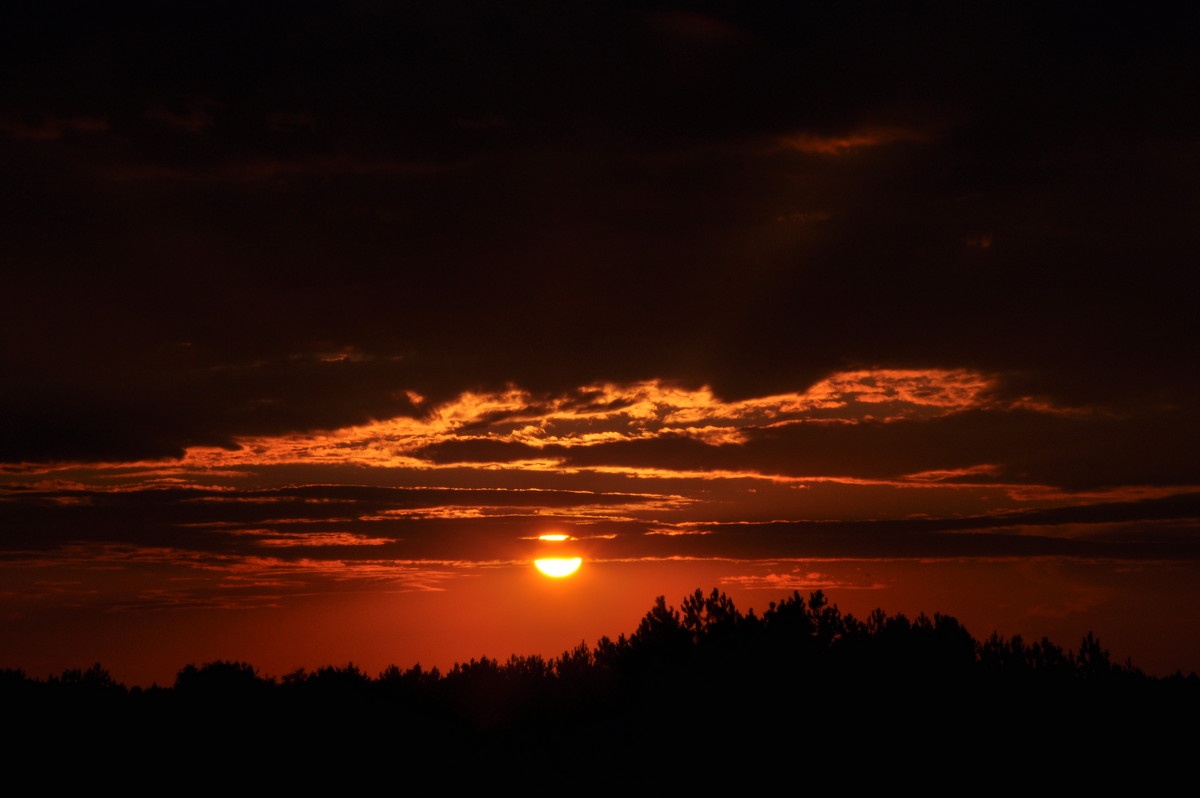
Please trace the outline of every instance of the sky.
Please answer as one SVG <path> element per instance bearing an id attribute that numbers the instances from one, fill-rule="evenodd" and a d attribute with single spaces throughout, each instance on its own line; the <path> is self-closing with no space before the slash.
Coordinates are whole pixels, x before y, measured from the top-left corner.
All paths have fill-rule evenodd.
<path id="1" fill-rule="evenodd" d="M 1200 432 L 1196 357 L 1200 87 L 1195 12 L 1149 5 L 1119 9 L 1016 3 L 361 2 L 28 4 L 3 11 L 0 44 L 0 664 L 39 676 L 99 661 L 122 681 L 167 684 L 185 663 L 243 659 L 272 674 L 352 661 L 370 669 L 562 650 L 632 630 L 657 597 L 721 588 L 744 610 L 820 588 L 843 610 L 954 614 L 980 639 L 994 632 L 1073 645 L 1087 632 L 1152 673 L 1200 670 Z M 559 581 L 539 575 L 530 561 L 549 551 L 584 558 L 580 571 Z"/>

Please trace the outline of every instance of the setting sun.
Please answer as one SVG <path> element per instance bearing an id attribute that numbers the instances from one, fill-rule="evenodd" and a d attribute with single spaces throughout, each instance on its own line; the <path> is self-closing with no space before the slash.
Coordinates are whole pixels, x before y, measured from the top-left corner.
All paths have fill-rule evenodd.
<path id="1" fill-rule="evenodd" d="M 578 570 L 582 562 L 582 557 L 561 556 L 569 552 L 564 550 L 562 544 L 573 539 L 570 535 L 560 533 L 540 534 L 538 540 L 552 545 L 540 547 L 545 554 L 556 554 L 560 556 L 542 556 L 534 559 L 534 565 L 543 574 L 551 577 L 560 578 L 572 575 Z"/>
<path id="2" fill-rule="evenodd" d="M 568 576 L 576 572 L 581 565 L 583 558 L 575 557 L 573 558 L 548 558 L 538 559 L 533 562 L 538 570 L 547 576 L 559 578 Z"/>

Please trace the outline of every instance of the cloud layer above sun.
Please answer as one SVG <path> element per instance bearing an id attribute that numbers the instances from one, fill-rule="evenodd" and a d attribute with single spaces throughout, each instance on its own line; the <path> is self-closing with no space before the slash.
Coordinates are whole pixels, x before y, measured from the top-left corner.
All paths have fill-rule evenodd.
<path id="1" fill-rule="evenodd" d="M 1195 484 L 1165 480 L 1144 464 L 1122 461 L 1141 436 L 1156 434 L 1171 414 L 1122 417 L 1091 407 L 1059 407 L 1003 390 L 1002 377 L 963 370 L 864 370 L 834 374 L 802 392 L 723 401 L 710 389 L 651 382 L 592 385 L 557 394 L 510 388 L 494 393 L 466 393 L 440 404 L 412 394 L 413 414 L 335 430 L 240 438 L 232 448 L 192 447 L 178 460 L 10 466 L 0 503 L 7 525 L 5 571 L 27 580 L 40 572 L 71 573 L 82 590 L 94 591 L 95 569 L 127 574 L 138 589 L 109 601 L 116 607 L 262 605 L 294 592 L 337 589 L 347 583 L 427 590 L 474 568 L 526 562 L 534 556 L 538 534 L 569 531 L 590 562 L 682 558 L 737 561 L 914 560 L 1064 557 L 1139 561 L 1193 559 L 1200 497 Z"/>

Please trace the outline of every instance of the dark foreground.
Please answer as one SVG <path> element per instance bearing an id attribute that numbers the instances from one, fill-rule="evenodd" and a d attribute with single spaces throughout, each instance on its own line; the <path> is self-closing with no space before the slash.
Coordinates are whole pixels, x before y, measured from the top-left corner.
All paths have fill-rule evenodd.
<path id="1" fill-rule="evenodd" d="M 445 672 L 390 667 L 374 679 L 351 664 L 269 678 L 245 663 L 217 662 L 183 668 L 171 688 L 126 689 L 98 667 L 40 681 L 16 671 L 0 671 L 0 687 L 14 762 L 42 774 L 44 786 L 70 781 L 168 790 L 187 785 L 275 791 L 282 788 L 434 790 L 461 785 L 527 784 L 541 792 L 583 784 L 668 789 L 680 783 L 702 788 L 730 778 L 746 789 L 858 788 L 921 783 L 940 793 L 988 787 L 1077 790 L 1081 785 L 1154 789 L 1191 767 L 1199 738 L 1195 730 L 1200 688 L 1197 675 L 1151 678 L 1129 664 L 1114 663 L 1091 635 L 1075 651 L 1018 638 L 977 641 L 951 616 L 892 617 L 878 610 L 863 621 L 841 613 L 815 592 L 806 601 L 798 593 L 760 615 L 743 614 L 716 591 L 689 596 L 677 611 L 660 599 L 632 635 L 577 648 L 549 661 L 537 656 L 473 660 Z"/>

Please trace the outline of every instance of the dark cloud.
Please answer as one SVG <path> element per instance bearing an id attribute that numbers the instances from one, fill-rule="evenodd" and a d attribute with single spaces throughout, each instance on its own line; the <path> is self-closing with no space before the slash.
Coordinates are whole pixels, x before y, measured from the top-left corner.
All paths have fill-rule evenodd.
<path id="1" fill-rule="evenodd" d="M 1196 420 L 1191 413 L 1176 411 L 1149 412 L 1137 417 L 1121 417 L 1099 412 L 1057 413 L 1029 410 L 984 410 L 979 408 L 926 420 L 865 420 L 852 423 L 811 421 L 744 430 L 745 443 L 709 444 L 685 432 L 665 432 L 656 437 L 567 446 L 556 444 L 542 446 L 485 438 L 450 439 L 418 449 L 413 454 L 434 463 L 497 463 L 554 458 L 572 468 L 601 466 L 682 471 L 736 471 L 795 477 L 844 477 L 868 479 L 898 479 L 925 472 L 989 467 L 985 478 L 977 474 L 971 479 L 1013 484 L 1045 485 L 1075 490 L 1134 485 L 1195 485 L 1200 479 L 1193 443 L 1197 437 Z"/>
<path id="2" fill-rule="evenodd" d="M 344 485 L 317 485 L 261 490 L 216 490 L 192 488 L 147 489 L 111 492 L 87 490 L 27 490 L 8 493 L 0 503 L 0 524 L 4 531 L 5 547 L 11 550 L 45 549 L 82 541 L 206 548 L 227 546 L 241 550 L 256 544 L 252 539 L 237 540 L 227 536 L 245 529 L 302 535 L 309 531 L 345 530 L 370 536 L 411 537 L 411 528 L 422 526 L 409 519 L 446 513 L 471 519 L 471 514 L 498 515 L 577 510 L 582 507 L 635 505 L 655 501 L 654 495 L 543 490 L 529 491 L 418 488 L 406 489 Z M 504 530 L 492 535 L 502 543 L 510 541 Z M 497 526 L 507 530 L 511 524 L 501 520 Z"/>
<path id="3" fill-rule="evenodd" d="M 463 390 L 516 384 L 537 391 L 567 391 L 596 381 L 673 378 L 736 398 L 798 389 L 848 366 L 973 368 L 1005 374 L 1004 390 L 1075 405 L 1191 407 L 1199 393 L 1189 348 L 1195 335 L 1193 210 L 1196 55 L 1182 22 L 1147 12 L 1020 10 L 973 3 L 900 10 L 835 8 L 735 9 L 724 5 L 384 4 L 268 8 L 24 9 L 14 12 L 1 41 L 9 65 L 0 113 L 0 170 L 7 186 L 0 213 L 7 262 L 1 352 L 4 461 L 178 456 L 190 444 L 231 445 L 236 436 L 333 428 L 414 411 L 404 389 L 438 402 Z M 368 360 L 329 364 L 316 356 L 350 346 Z M 1145 479 L 1182 480 L 1191 471 L 1145 466 Z M 1160 453 L 1143 444 L 1136 459 L 1148 463 Z"/>
<path id="4" fill-rule="evenodd" d="M 541 448 L 521 443 L 483 438 L 453 439 L 423 447 L 413 453 L 416 456 L 434 463 L 472 463 L 505 462 L 543 458 L 550 456 L 558 457 L 563 455 L 562 447 L 554 447 L 548 452 Z"/>
<path id="5" fill-rule="evenodd" d="M 1196 560 L 1195 526 L 1200 515 L 1200 494 L 1188 493 L 1137 501 L 1109 502 L 978 515 L 850 521 L 686 522 L 664 527 L 656 521 L 579 516 L 587 507 L 653 506 L 654 496 L 540 492 L 537 497 L 502 491 L 404 491 L 333 486 L 316 486 L 277 491 L 147 490 L 115 494 L 79 491 L 35 492 L 9 497 L 0 508 L 8 562 L 40 561 L 48 565 L 82 548 L 110 567 L 122 567 L 141 558 L 189 567 L 231 567 L 242 562 L 247 573 L 270 568 L 257 560 L 370 562 L 453 561 L 475 562 L 524 560 L 534 555 L 537 533 L 551 529 L 576 535 L 575 551 L 595 560 L 658 557 L 781 558 L 1062 557 L 1146 560 Z"/>

